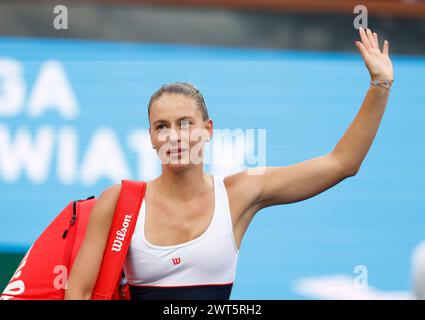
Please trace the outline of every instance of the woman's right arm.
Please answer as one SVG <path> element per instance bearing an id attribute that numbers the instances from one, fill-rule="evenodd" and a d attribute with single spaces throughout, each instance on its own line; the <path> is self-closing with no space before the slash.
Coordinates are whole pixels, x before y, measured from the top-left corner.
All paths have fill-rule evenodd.
<path id="1" fill-rule="evenodd" d="M 105 189 L 93 206 L 88 222 L 86 234 L 79 251 L 75 259 L 68 281 L 67 287 L 65 291 L 65 300 L 87 300 L 91 299 L 92 294 L 98 275 L 107 241 L 116 205 L 121 188 L 121 184 L 115 184 Z"/>

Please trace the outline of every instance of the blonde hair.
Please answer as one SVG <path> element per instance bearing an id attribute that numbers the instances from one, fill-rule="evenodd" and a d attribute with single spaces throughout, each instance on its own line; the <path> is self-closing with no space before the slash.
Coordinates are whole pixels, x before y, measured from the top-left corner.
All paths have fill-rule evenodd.
<path id="1" fill-rule="evenodd" d="M 209 119 L 208 111 L 203 96 L 197 88 L 193 85 L 187 82 L 176 82 L 172 83 L 163 85 L 151 96 L 148 107 L 148 118 L 150 114 L 151 107 L 154 101 L 158 99 L 164 94 L 181 94 L 185 96 L 193 98 L 196 104 L 201 112 L 203 121 L 205 121 Z"/>

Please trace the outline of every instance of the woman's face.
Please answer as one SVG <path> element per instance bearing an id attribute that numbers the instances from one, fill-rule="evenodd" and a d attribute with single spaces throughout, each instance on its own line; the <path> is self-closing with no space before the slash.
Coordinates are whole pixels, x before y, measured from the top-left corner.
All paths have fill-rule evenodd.
<path id="1" fill-rule="evenodd" d="M 149 130 L 152 144 L 156 151 L 163 165 L 170 165 L 174 168 L 180 168 L 202 163 L 203 159 L 203 152 L 205 140 L 208 140 L 212 135 L 213 128 L 211 120 L 203 121 L 201 112 L 194 99 L 180 94 L 164 94 L 152 103 L 150 111 L 150 126 Z"/>

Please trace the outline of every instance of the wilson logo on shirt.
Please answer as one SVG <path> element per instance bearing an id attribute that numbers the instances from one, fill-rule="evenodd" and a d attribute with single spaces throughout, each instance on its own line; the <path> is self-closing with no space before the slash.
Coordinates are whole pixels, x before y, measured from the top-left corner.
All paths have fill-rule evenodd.
<path id="1" fill-rule="evenodd" d="M 181 263 L 181 258 L 173 258 L 172 261 L 174 265 L 177 265 Z"/>

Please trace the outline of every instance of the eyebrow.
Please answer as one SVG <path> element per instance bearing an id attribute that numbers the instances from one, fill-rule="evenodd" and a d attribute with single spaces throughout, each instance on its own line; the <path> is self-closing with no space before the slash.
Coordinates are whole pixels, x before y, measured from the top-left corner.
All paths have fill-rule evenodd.
<path id="1" fill-rule="evenodd" d="M 178 117 L 177 121 L 180 122 L 185 119 L 190 119 L 194 120 L 195 118 L 191 116 L 184 116 L 179 118 Z M 168 123 L 169 121 L 161 119 L 159 120 L 157 120 L 153 122 L 153 126 L 154 125 L 161 123 Z"/>

